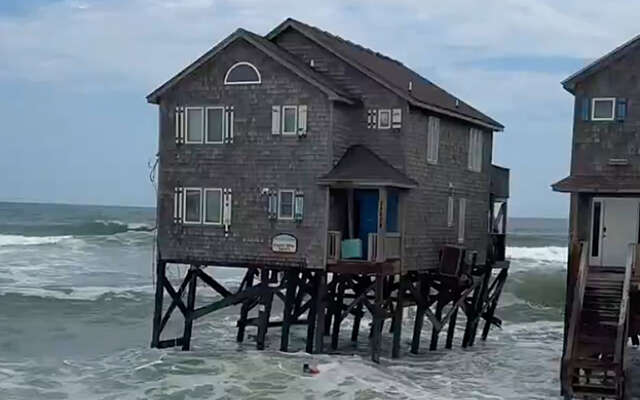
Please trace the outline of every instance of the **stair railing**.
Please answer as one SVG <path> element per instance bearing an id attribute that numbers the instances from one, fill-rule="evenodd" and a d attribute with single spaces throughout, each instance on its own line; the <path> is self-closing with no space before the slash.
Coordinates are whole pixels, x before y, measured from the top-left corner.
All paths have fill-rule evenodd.
<path id="1" fill-rule="evenodd" d="M 572 264 L 578 262 L 576 281 L 573 292 L 573 299 L 568 327 L 567 340 L 563 362 L 565 369 L 565 380 L 568 379 L 565 383 L 565 387 L 570 390 L 571 374 L 574 348 L 574 344 L 577 339 L 580 321 L 581 312 L 583 304 L 588 272 L 588 254 L 587 250 L 588 246 L 583 242 L 572 244 L 571 260 Z"/>
<path id="2" fill-rule="evenodd" d="M 624 370 L 623 362 L 626 349 L 627 337 L 627 332 L 626 325 L 628 321 L 627 317 L 629 305 L 629 295 L 631 278 L 634 267 L 636 255 L 636 246 L 633 242 L 628 245 L 627 257 L 625 269 L 625 274 L 623 283 L 619 315 L 617 324 L 616 351 L 614 357 L 614 362 L 617 364 L 620 371 Z"/>

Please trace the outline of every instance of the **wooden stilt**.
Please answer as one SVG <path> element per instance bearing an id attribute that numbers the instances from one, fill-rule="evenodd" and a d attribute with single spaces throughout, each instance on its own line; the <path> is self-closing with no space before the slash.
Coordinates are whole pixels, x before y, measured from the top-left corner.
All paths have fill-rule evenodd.
<path id="1" fill-rule="evenodd" d="M 195 306 L 195 302 L 197 282 L 197 276 L 194 270 L 199 267 L 193 265 L 189 268 L 192 272 L 190 279 L 188 291 L 187 296 L 187 303 L 186 312 L 184 316 L 184 330 L 182 348 L 183 351 L 188 351 L 190 348 L 190 342 L 192 333 L 193 319 L 194 321 L 193 313 Z"/>
<path id="2" fill-rule="evenodd" d="M 438 293 L 438 299 L 436 305 L 435 317 L 439 322 L 442 317 L 442 312 L 445 302 L 444 293 Z M 430 350 L 432 351 L 437 350 L 438 339 L 440 330 L 433 326 L 432 331 L 432 335 L 430 345 Z"/>
<path id="3" fill-rule="evenodd" d="M 310 308 L 308 313 L 307 322 L 306 352 L 310 354 L 314 352 L 315 330 L 317 323 L 317 312 L 318 304 L 317 299 L 313 297 L 317 295 L 318 291 L 319 275 L 318 277 L 319 272 L 313 273 L 313 276 L 311 272 L 309 280 L 311 291 Z"/>
<path id="4" fill-rule="evenodd" d="M 161 325 L 163 306 L 163 296 L 164 294 L 163 283 L 166 271 L 166 262 L 158 259 L 156 266 L 156 277 L 155 300 L 153 319 L 153 323 L 151 347 L 158 348 L 160 343 Z"/>
<path id="5" fill-rule="evenodd" d="M 445 348 L 447 349 L 451 349 L 455 332 L 455 328 L 456 324 L 458 311 L 459 308 L 454 301 L 453 306 L 455 308 L 451 314 L 448 327 Z M 458 290 L 453 299 L 457 299 L 461 294 Z"/>
<path id="6" fill-rule="evenodd" d="M 327 273 L 318 271 L 318 284 L 316 297 L 317 305 L 316 314 L 317 312 L 317 320 L 315 336 L 315 353 L 324 353 L 324 323 L 326 314 L 327 302 Z"/>
<path id="7" fill-rule="evenodd" d="M 270 270 L 264 269 L 261 272 L 261 280 L 260 284 L 262 289 L 260 296 L 258 323 L 258 333 L 256 339 L 256 346 L 258 350 L 263 350 L 265 347 L 265 342 L 268 326 L 272 302 L 273 302 L 273 291 L 268 287 Z"/>
<path id="8" fill-rule="evenodd" d="M 474 319 L 471 325 L 471 331 L 469 337 L 469 346 L 473 346 L 475 344 L 475 340 L 477 333 L 477 329 L 480 322 L 482 312 L 484 307 L 487 300 L 487 292 L 489 288 L 489 282 L 492 274 L 490 266 L 485 266 L 485 272 L 483 276 L 481 285 L 479 289 L 479 298 L 477 302 Z"/>
<path id="9" fill-rule="evenodd" d="M 336 291 L 335 300 L 333 308 L 334 310 L 333 327 L 331 345 L 332 350 L 336 350 L 338 346 L 341 321 L 342 306 L 343 304 L 345 288 L 345 282 L 338 281 L 335 287 Z M 337 275 L 333 279 L 340 279 Z"/>
<path id="10" fill-rule="evenodd" d="M 380 354 L 381 338 L 383 319 L 384 318 L 383 311 L 384 277 L 378 274 L 375 278 L 376 279 L 375 294 L 375 303 L 373 308 L 374 310 L 372 329 L 371 350 L 371 356 L 373 362 L 379 363 L 380 359 Z"/>
<path id="11" fill-rule="evenodd" d="M 288 351 L 289 335 L 291 321 L 293 317 L 292 313 L 294 306 L 296 290 L 298 283 L 298 271 L 288 271 L 285 273 L 286 285 L 286 290 L 283 314 L 281 337 L 281 343 L 280 350 L 285 352 Z"/>
<path id="12" fill-rule="evenodd" d="M 243 301 L 240 312 L 240 317 L 237 323 L 238 330 L 237 335 L 237 342 L 243 342 L 246 326 L 247 319 L 249 310 L 253 301 L 254 300 L 250 298 Z M 255 272 L 254 269 L 248 269 L 245 278 L 245 284 L 247 289 L 252 288 L 253 286 Z"/>
<path id="13" fill-rule="evenodd" d="M 417 291 L 421 298 L 416 299 L 417 307 L 414 325 L 413 335 L 411 347 L 411 353 L 418 354 L 419 350 L 420 341 L 426 310 L 427 309 L 426 304 L 429 293 L 429 285 L 427 280 L 423 275 L 418 277 Z"/>
<path id="14" fill-rule="evenodd" d="M 401 335 L 403 314 L 403 304 L 404 296 L 406 288 L 406 276 L 399 276 L 399 286 L 397 290 L 397 296 L 396 307 L 394 311 L 393 326 L 393 335 L 392 358 L 400 358 Z"/>

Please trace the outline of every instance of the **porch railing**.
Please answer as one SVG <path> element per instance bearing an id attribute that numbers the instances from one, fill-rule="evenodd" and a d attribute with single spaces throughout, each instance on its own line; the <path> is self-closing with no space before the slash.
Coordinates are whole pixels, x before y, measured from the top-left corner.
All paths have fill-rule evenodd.
<path id="1" fill-rule="evenodd" d="M 341 251 L 342 239 L 342 232 L 338 231 L 328 231 L 327 244 L 327 263 L 334 264 L 341 260 L 342 256 Z M 398 259 L 401 257 L 401 237 L 400 233 L 395 233 L 391 232 L 385 234 L 385 239 L 383 248 L 384 254 L 383 260 Z M 368 238 L 366 260 L 368 261 L 375 262 L 378 258 L 378 233 L 369 233 Z"/>
<path id="2" fill-rule="evenodd" d="M 328 231 L 327 250 L 327 263 L 336 263 L 341 257 L 341 247 L 342 233 L 339 231 Z"/>

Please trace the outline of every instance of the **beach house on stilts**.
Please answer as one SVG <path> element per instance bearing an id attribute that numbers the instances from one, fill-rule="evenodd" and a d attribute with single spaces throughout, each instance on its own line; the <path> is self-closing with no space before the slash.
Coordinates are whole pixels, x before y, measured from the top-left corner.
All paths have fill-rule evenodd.
<path id="1" fill-rule="evenodd" d="M 492 325 L 501 325 L 495 311 L 509 266 L 504 259 L 509 170 L 491 164 L 494 133 L 504 130 L 502 125 L 391 58 L 301 22 L 288 18 L 264 37 L 239 28 L 147 97 L 148 101 L 159 106 L 159 134 L 156 291 L 152 341 L 154 347 L 180 346 L 189 350 L 194 321 L 221 308 L 238 306 L 237 339 L 243 342 L 247 329 L 256 329 L 257 348 L 264 348 L 267 331 L 280 330 L 280 349 L 288 351 L 291 326 L 304 325 L 307 352 L 324 352 L 326 336 L 331 336 L 331 348 L 339 349 L 341 328 L 346 319 L 352 319 L 350 341 L 359 341 L 361 321 L 370 321 L 369 330 L 372 359 L 379 361 L 384 323 L 390 322 L 393 358 L 401 355 L 404 308 L 415 307 L 411 351 L 417 354 L 426 316 L 431 327 L 430 348 L 435 350 L 440 332 L 446 332 L 446 347 L 452 347 L 458 311 L 467 315 L 462 346 L 473 345 L 479 324 L 484 320 L 482 335 L 485 339 Z M 237 285 L 223 285 L 212 266 L 239 269 L 245 276 Z M 177 313 L 184 316 L 184 333 L 176 338 L 165 338 L 168 320 Z M 190 266 L 180 282 L 170 280 L 166 267 L 172 263 Z M 196 292 L 207 289 L 217 293 L 207 304 L 197 305 Z M 274 302 L 282 302 L 282 311 L 275 312 Z"/>
<path id="2" fill-rule="evenodd" d="M 571 76 L 562 83 L 564 88 L 575 96 L 571 167 L 570 175 L 552 186 L 555 191 L 571 193 L 570 224 L 570 248 L 567 275 L 567 291 L 564 348 L 561 373 L 562 390 L 565 398 L 631 398 L 627 354 L 628 338 L 638 345 L 640 314 L 638 299 L 640 279 L 638 257 L 640 201 L 640 68 L 640 37 L 636 37 Z"/>

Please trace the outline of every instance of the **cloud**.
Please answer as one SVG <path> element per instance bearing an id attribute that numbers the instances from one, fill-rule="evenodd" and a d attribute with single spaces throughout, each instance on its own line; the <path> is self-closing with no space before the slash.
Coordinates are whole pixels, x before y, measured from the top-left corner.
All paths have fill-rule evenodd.
<path id="1" fill-rule="evenodd" d="M 519 180 L 514 186 L 515 205 L 511 208 L 516 214 L 530 214 L 540 200 L 552 204 L 547 210 L 565 211 L 563 197 L 547 198 L 548 184 L 568 171 L 572 97 L 561 89 L 559 82 L 587 61 L 597 58 L 636 34 L 640 2 L 609 2 L 605 8 L 600 0 L 539 1 L 525 0 L 452 0 L 448 1 L 382 0 L 327 0 L 310 5 L 305 1 L 223 0 L 61 0 L 50 2 L 33 0 L 16 12 L 0 9 L 0 84 L 48 85 L 71 90 L 112 92 L 123 89 L 138 94 L 140 99 L 240 26 L 263 35 L 289 15 L 400 60 L 451 92 L 507 125 L 507 132 L 497 139 L 497 159 L 510 166 Z M 532 163 L 521 155 L 524 148 L 546 154 L 550 161 L 532 173 Z"/>

